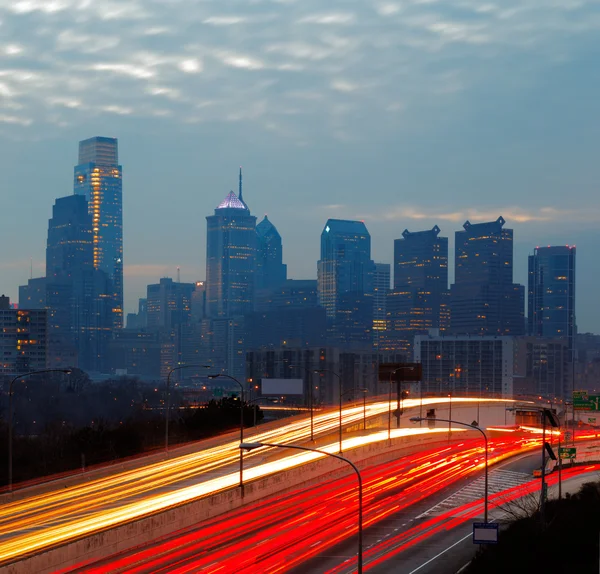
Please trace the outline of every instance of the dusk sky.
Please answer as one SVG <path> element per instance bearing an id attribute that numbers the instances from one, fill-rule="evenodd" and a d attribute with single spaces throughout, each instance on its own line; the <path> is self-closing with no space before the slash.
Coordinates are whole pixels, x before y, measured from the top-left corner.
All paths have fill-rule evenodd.
<path id="1" fill-rule="evenodd" d="M 244 198 L 259 221 L 266 212 L 282 234 L 289 278 L 316 278 L 320 234 L 328 217 L 363 219 L 372 235 L 373 259 L 392 263 L 394 241 L 406 227 L 413 232 L 439 225 L 453 250 L 454 233 L 468 219 L 474 222 L 504 218 L 515 231 L 515 281 L 527 284 L 527 256 L 536 245 L 577 245 L 577 321 L 580 332 L 600 332 L 600 307 L 597 303 L 600 202 L 599 194 L 600 2 L 581 0 L 443 0 L 384 1 L 335 0 L 0 0 L 0 168 L 2 175 L 0 290 L 17 302 L 19 286 L 29 278 L 31 257 L 34 276 L 44 276 L 47 226 L 55 198 L 71 194 L 79 140 L 98 135 L 119 138 L 120 162 L 123 166 L 125 296 L 126 312 L 134 311 L 148 284 L 181 271 L 182 282 L 205 279 L 206 219 L 231 188 L 237 190 L 238 165 L 244 165 Z"/>

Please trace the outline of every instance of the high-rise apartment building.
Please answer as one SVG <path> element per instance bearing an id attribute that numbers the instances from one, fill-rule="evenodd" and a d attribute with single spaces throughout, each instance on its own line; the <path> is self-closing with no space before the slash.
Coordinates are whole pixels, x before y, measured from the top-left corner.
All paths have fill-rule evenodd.
<path id="1" fill-rule="evenodd" d="M 569 349 L 573 349 L 573 344 L 576 328 L 575 305 L 575 272 L 576 250 L 574 246 L 549 246 L 547 247 L 536 247 L 533 254 L 529 256 L 528 307 L 528 330 L 530 335 L 566 339 L 569 345 Z"/>
<path id="2" fill-rule="evenodd" d="M 257 242 L 256 265 L 256 286 L 257 290 L 270 289 L 274 289 L 280 286 L 286 281 L 287 275 L 287 267 L 283 262 L 282 238 L 276 228 L 268 218 L 266 214 L 263 220 L 256 226 Z"/>
<path id="3" fill-rule="evenodd" d="M 215 210 L 213 215 L 207 217 L 206 297 L 207 314 L 211 318 L 222 318 L 242 315 L 253 310 L 254 304 L 256 260 L 256 217 L 252 216 L 248 207 L 243 200 L 240 180 L 240 191 L 238 197 L 232 190 Z"/>
<path id="4" fill-rule="evenodd" d="M 505 220 L 500 216 L 496 221 L 483 223 L 473 224 L 468 221 L 463 226 L 464 230 L 455 232 L 455 282 L 451 287 L 451 333 L 456 334 L 499 335 L 523 335 L 525 330 L 524 315 L 524 287 L 513 283 L 513 230 L 504 228 Z"/>
<path id="5" fill-rule="evenodd" d="M 92 236 L 93 264 L 95 269 L 105 272 L 110 280 L 112 299 L 111 311 L 114 328 L 123 328 L 123 226 L 122 203 L 122 169 L 118 161 L 118 143 L 116 138 L 94 137 L 79 142 L 79 159 L 74 171 L 74 193 L 85 197 L 92 220 Z"/>
<path id="6" fill-rule="evenodd" d="M 375 265 L 371 258 L 371 237 L 363 221 L 329 219 L 321 235 L 321 257 L 318 263 L 318 280 L 319 302 L 325 309 L 330 326 L 330 336 L 341 344 L 346 345 L 351 343 L 363 346 L 372 345 L 373 307 L 373 285 Z"/>
<path id="7" fill-rule="evenodd" d="M 13 377 L 17 374 L 46 369 L 47 365 L 47 311 L 43 309 L 12 309 L 8 297 L 2 296 L 0 300 L 0 340 L 0 376 Z"/>

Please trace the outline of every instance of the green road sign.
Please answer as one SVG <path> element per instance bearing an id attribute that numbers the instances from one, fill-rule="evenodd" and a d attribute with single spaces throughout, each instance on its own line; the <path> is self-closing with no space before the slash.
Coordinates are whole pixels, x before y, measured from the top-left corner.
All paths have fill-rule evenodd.
<path id="1" fill-rule="evenodd" d="M 559 448 L 559 457 L 562 459 L 572 459 L 576 457 L 576 448 L 574 447 L 563 447 Z"/>
<path id="2" fill-rule="evenodd" d="M 597 419 L 595 418 L 597 417 L 588 417 L 588 423 L 591 424 L 595 424 Z"/>
<path id="3" fill-rule="evenodd" d="M 222 398 L 223 396 L 223 389 L 221 388 L 217 388 L 213 389 L 213 396 L 218 398 Z"/>
<path id="4" fill-rule="evenodd" d="M 573 403 L 574 409 L 578 410 L 595 411 L 600 411 L 600 396 L 596 395 L 588 395 L 586 391 L 573 391 Z"/>

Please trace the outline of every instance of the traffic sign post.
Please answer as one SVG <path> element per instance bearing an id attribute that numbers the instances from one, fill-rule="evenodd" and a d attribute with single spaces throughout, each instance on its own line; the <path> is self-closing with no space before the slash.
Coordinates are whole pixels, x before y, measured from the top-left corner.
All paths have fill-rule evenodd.
<path id="1" fill-rule="evenodd" d="M 563 447 L 559 448 L 559 458 L 564 459 L 574 459 L 576 456 L 576 448 L 574 447 Z"/>
<path id="2" fill-rule="evenodd" d="M 499 523 L 491 523 L 473 523 L 473 544 L 498 544 L 498 531 Z"/>

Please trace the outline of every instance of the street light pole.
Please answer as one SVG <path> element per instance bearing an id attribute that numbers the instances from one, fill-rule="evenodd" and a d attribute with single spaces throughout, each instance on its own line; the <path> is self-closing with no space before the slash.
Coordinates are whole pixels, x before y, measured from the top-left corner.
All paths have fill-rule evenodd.
<path id="1" fill-rule="evenodd" d="M 204 367 L 204 365 L 181 365 L 171 369 L 168 374 L 167 379 L 166 387 L 167 399 L 166 409 L 165 428 L 165 452 L 168 453 L 169 443 L 169 430 L 170 408 L 170 384 L 171 374 L 175 371 L 188 368 L 195 368 Z"/>
<path id="2" fill-rule="evenodd" d="M 45 369 L 43 370 L 33 371 L 19 375 L 12 379 L 9 385 L 9 404 L 8 427 L 8 492 L 12 492 L 13 472 L 13 447 L 12 443 L 13 425 L 13 384 L 20 379 L 34 375 L 46 373 L 57 372 L 65 374 L 71 374 L 71 369 Z"/>
<path id="3" fill-rule="evenodd" d="M 227 374 L 220 373 L 218 374 L 208 376 L 209 379 L 215 379 L 221 377 L 227 378 L 233 381 L 239 385 L 241 390 L 240 403 L 240 443 L 243 443 L 244 435 L 244 387 L 242 383 L 234 377 Z M 243 484 L 243 450 L 240 449 L 239 466 L 240 487 L 243 496 L 244 491 Z M 205 368 L 213 368 L 210 366 L 205 366 Z"/>
<path id="4" fill-rule="evenodd" d="M 253 450 L 264 446 L 269 447 L 286 448 L 318 453 L 332 457 L 347 463 L 351 466 L 356 474 L 358 482 L 358 551 L 357 562 L 358 568 L 357 570 L 358 574 L 362 574 L 363 570 L 363 553 L 362 549 L 363 545 L 363 491 L 362 478 L 358 469 L 355 464 L 348 459 L 342 456 L 318 449 L 300 446 L 258 442 L 246 443 L 240 443 L 240 450 Z"/>
<path id="5" fill-rule="evenodd" d="M 488 523 L 488 439 L 487 435 L 483 429 L 476 425 L 450 419 L 436 418 L 434 419 L 426 419 L 436 421 L 447 422 L 450 424 L 456 424 L 474 429 L 480 432 L 483 436 L 485 444 L 485 480 L 484 503 L 484 522 Z M 411 422 L 420 422 L 426 420 L 422 417 L 411 417 Z"/>
<path id="6" fill-rule="evenodd" d="M 340 375 L 336 372 L 332 370 L 328 369 L 317 369 L 312 372 L 319 374 L 326 373 L 328 372 L 334 375 L 338 378 L 339 384 L 339 454 L 342 454 L 342 394 L 342 380 Z"/>

